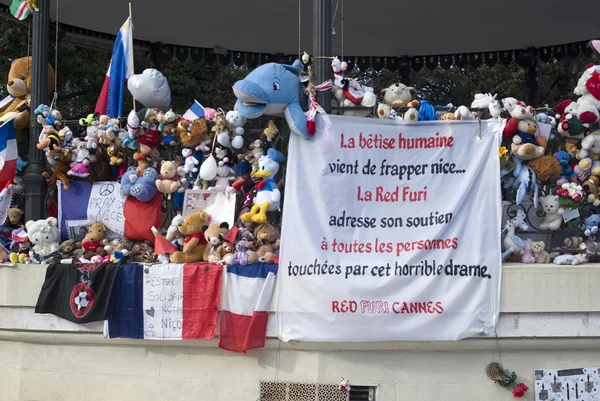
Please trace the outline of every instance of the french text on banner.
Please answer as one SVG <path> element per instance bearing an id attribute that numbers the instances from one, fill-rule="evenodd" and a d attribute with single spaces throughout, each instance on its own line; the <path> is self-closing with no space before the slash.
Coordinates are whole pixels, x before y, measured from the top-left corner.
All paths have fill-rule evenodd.
<path id="1" fill-rule="evenodd" d="M 499 291 L 501 267 L 500 240 L 501 206 L 499 161 L 497 149 L 499 126 L 497 121 L 421 122 L 417 124 L 400 124 L 393 121 L 331 116 L 335 141 L 332 146 L 324 147 L 323 121 L 316 122 L 319 129 L 312 139 L 291 137 L 286 182 L 286 198 L 294 200 L 295 207 L 284 208 L 277 309 L 279 335 L 282 340 L 331 341 L 453 340 L 492 330 L 498 318 Z"/>

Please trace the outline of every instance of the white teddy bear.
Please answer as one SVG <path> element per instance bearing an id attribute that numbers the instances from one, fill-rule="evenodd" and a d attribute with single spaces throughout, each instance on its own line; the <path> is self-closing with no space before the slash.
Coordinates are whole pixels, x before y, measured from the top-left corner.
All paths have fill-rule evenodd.
<path id="1" fill-rule="evenodd" d="M 188 148 L 184 148 L 183 150 L 182 148 L 182 156 L 183 156 L 185 160 L 184 165 L 184 172 L 186 175 L 198 172 L 198 168 L 199 162 L 193 155 L 192 150 Z"/>
<path id="2" fill-rule="evenodd" d="M 50 217 L 44 220 L 28 221 L 26 224 L 29 240 L 33 246 L 33 250 L 35 253 L 35 259 L 40 263 L 44 262 L 47 257 L 58 251 L 59 247 L 58 241 L 59 239 L 59 232 L 57 224 L 57 219 L 53 217 Z"/>
<path id="3" fill-rule="evenodd" d="M 243 136 L 245 132 L 243 127 L 247 122 L 246 118 L 239 113 L 239 111 L 230 111 L 226 113 L 226 120 L 231 124 L 234 129 L 234 133 L 235 135 L 231 142 L 231 146 L 235 149 L 242 149 L 244 141 Z"/>
<path id="4" fill-rule="evenodd" d="M 600 131 L 596 131 L 585 137 L 581 142 L 581 149 L 578 156 L 581 160 L 578 166 L 586 171 L 591 165 L 591 175 L 600 175 L 600 160 L 597 159 L 600 154 Z"/>
<path id="5" fill-rule="evenodd" d="M 555 195 L 547 195 L 539 198 L 539 202 L 542 206 L 545 213 L 543 220 L 539 227 L 543 230 L 555 230 L 559 229 L 562 223 L 562 216 L 565 211 L 561 206 L 560 208 L 559 196 Z"/>

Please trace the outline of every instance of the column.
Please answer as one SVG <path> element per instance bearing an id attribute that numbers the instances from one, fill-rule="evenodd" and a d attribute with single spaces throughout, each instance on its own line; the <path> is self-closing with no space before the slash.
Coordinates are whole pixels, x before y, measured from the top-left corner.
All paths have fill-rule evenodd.
<path id="1" fill-rule="evenodd" d="M 313 56 L 332 56 L 332 0 L 313 0 Z M 321 58 L 314 58 L 314 81 L 317 86 L 326 80 L 331 78 L 332 73 L 330 60 Z M 324 91 L 316 93 L 317 101 L 324 109 L 327 113 L 331 113 L 331 91 Z"/>
<path id="2" fill-rule="evenodd" d="M 37 0 L 39 11 L 32 13 L 32 78 L 28 160 L 28 164 L 23 177 L 26 194 L 25 220 L 37 220 L 45 217 L 45 201 L 47 186 L 41 174 L 45 169 L 45 154 L 36 147 L 42 128 L 37 122 L 33 111 L 41 104 L 48 104 L 48 59 L 50 18 L 49 14 L 50 0 Z"/>

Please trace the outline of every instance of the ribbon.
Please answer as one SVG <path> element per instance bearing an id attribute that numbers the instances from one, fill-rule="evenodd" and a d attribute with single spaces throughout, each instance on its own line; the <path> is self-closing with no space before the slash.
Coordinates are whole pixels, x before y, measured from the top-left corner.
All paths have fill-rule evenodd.
<path id="1" fill-rule="evenodd" d="M 333 148 L 333 130 L 331 122 L 328 115 L 322 107 L 316 100 L 315 95 L 318 90 L 320 92 L 330 90 L 332 87 L 332 80 L 330 79 L 312 88 L 309 88 L 308 93 L 310 103 L 307 115 L 308 133 L 313 136 L 316 131 L 315 119 L 317 114 L 318 113 L 322 115 L 325 126 L 325 133 L 323 145 L 323 151 L 326 153 L 330 152 Z"/>

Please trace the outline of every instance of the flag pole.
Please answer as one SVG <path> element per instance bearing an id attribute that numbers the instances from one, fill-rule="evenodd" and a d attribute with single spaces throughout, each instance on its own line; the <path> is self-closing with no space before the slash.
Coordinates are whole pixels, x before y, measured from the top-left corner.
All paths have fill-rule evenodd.
<path id="1" fill-rule="evenodd" d="M 134 68 L 134 59 L 133 38 L 133 30 L 132 9 L 132 4 L 133 3 L 129 2 L 129 23 L 130 37 L 129 35 L 131 54 L 131 59 L 132 57 L 131 64 L 133 70 Z M 136 110 L 136 101 L 134 96 L 133 99 L 133 109 Z"/>

